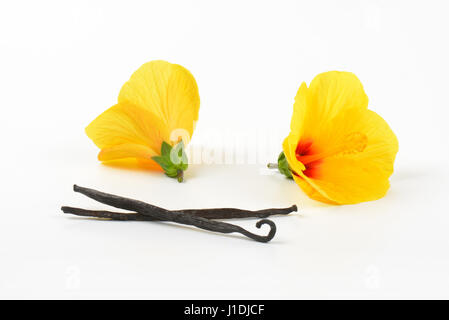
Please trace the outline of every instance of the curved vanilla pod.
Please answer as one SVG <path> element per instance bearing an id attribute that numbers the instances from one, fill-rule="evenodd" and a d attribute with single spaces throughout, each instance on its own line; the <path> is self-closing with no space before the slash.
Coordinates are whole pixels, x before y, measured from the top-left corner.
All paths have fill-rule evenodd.
<path id="1" fill-rule="evenodd" d="M 276 226 L 271 220 L 263 219 L 256 223 L 256 227 L 259 228 L 264 224 L 268 224 L 270 228 L 268 235 L 262 236 L 254 234 L 236 225 L 217 221 L 212 221 L 204 217 L 197 215 L 202 214 L 216 218 L 225 216 L 228 217 L 242 217 L 242 214 L 248 213 L 247 217 L 252 216 L 267 216 L 271 214 L 286 214 L 297 210 L 297 206 L 281 209 L 270 209 L 255 211 L 249 211 L 238 209 L 228 208 L 176 210 L 172 211 L 149 204 L 141 201 L 118 196 L 98 191 L 93 189 L 85 188 L 74 185 L 74 191 L 82 194 L 99 202 L 118 208 L 138 212 L 136 213 L 117 213 L 106 211 L 97 211 L 68 207 L 62 207 L 63 212 L 84 216 L 93 216 L 121 220 L 136 220 L 143 221 L 154 220 L 169 221 L 177 223 L 195 226 L 202 229 L 223 233 L 239 233 L 260 242 L 268 242 L 273 238 L 276 232 Z"/>

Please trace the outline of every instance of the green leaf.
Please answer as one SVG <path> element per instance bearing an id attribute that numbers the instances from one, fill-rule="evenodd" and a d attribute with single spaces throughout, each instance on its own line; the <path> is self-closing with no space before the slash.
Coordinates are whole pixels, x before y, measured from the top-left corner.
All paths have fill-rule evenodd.
<path id="1" fill-rule="evenodd" d="M 284 174 L 287 178 L 292 179 L 293 179 L 293 177 L 289 166 L 286 158 L 284 152 L 281 152 L 278 158 L 278 169 L 280 173 Z"/>

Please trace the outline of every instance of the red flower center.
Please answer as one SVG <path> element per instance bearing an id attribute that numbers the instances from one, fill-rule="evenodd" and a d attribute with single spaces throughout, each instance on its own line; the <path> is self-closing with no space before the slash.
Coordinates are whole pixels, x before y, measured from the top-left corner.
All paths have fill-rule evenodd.
<path id="1" fill-rule="evenodd" d="M 313 145 L 313 140 L 309 139 L 305 139 L 298 142 L 295 153 L 296 159 L 302 163 L 306 168 L 303 172 L 304 175 L 311 178 L 317 178 L 319 175 L 319 167 L 323 159 L 314 160 L 310 161 L 307 160 L 311 158 L 310 156 L 314 155 L 319 153 Z"/>

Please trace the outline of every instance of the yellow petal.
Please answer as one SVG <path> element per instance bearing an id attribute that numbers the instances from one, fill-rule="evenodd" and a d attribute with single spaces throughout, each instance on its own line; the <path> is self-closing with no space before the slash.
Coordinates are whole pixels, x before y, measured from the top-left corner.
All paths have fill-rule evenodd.
<path id="1" fill-rule="evenodd" d="M 105 111 L 92 122 L 86 129 L 86 133 L 92 140 L 102 151 L 99 156 L 101 161 L 107 161 L 122 158 L 136 158 L 149 159 L 153 156 L 159 154 L 163 138 L 167 136 L 166 130 L 159 122 L 157 118 L 147 110 L 140 108 L 128 103 L 120 103 Z"/>
<path id="2" fill-rule="evenodd" d="M 296 175 L 292 175 L 294 180 L 300 187 L 310 198 L 324 203 L 331 204 L 339 204 L 335 202 L 327 198 L 319 191 L 318 190 L 316 186 L 312 186 L 312 184 L 301 177 Z"/>
<path id="3" fill-rule="evenodd" d="M 118 98 L 119 103 L 128 102 L 149 111 L 157 117 L 167 130 L 167 136 L 163 138 L 168 142 L 177 140 L 178 136 L 175 137 L 171 136 L 176 130 L 182 135 L 183 130 L 188 136 L 186 140 L 190 139 L 193 133 L 195 123 L 198 119 L 198 115 L 200 102 L 197 84 L 194 78 L 190 72 L 182 66 L 163 61 L 152 61 L 141 66 L 122 87 Z"/>
<path id="4" fill-rule="evenodd" d="M 299 161 L 297 160 L 295 155 L 297 146 L 299 141 L 299 135 L 292 133 L 290 133 L 288 137 L 284 139 L 283 146 L 283 151 L 285 155 L 291 169 L 295 172 L 301 172 L 305 170 L 306 169 L 304 165 Z"/>
<path id="5" fill-rule="evenodd" d="M 304 81 L 299 88 L 295 97 L 295 100 L 291 122 L 291 132 L 298 135 L 302 134 L 301 129 L 303 125 L 307 111 L 307 102 L 308 90 L 307 86 Z"/>
<path id="6" fill-rule="evenodd" d="M 338 150 L 323 158 L 305 165 L 306 170 L 297 172 L 296 182 L 309 196 L 320 201 L 324 198 L 330 203 L 349 204 L 378 199 L 384 196 L 389 187 L 388 179 L 392 173 L 394 161 L 398 148 L 398 140 L 386 122 L 374 112 L 366 109 L 354 108 L 340 113 L 329 124 L 327 130 L 333 133 L 322 140 L 319 149 L 324 150 Z M 290 151 L 288 161 L 293 163 L 299 161 L 296 155 L 292 156 Z M 366 144 L 361 147 L 356 144 L 361 141 Z M 361 140 L 354 140 L 353 137 L 361 137 Z M 343 146 L 340 150 L 334 146 Z"/>
<path id="7" fill-rule="evenodd" d="M 122 159 L 103 161 L 102 163 L 107 166 L 115 168 L 124 169 L 140 169 L 154 171 L 158 171 L 163 172 L 163 169 L 155 161 L 151 160 L 136 158 L 120 158 Z"/>
<path id="8" fill-rule="evenodd" d="M 122 144 L 105 148 L 100 151 L 98 158 L 101 161 L 111 161 L 121 159 L 133 158 L 150 159 L 157 154 L 153 150 L 143 145 L 127 143 L 128 144 Z"/>
<path id="9" fill-rule="evenodd" d="M 105 148 L 101 150 L 98 155 L 98 159 L 103 162 L 108 162 L 117 160 L 128 159 L 133 158 L 138 160 L 137 164 L 143 167 L 154 170 L 161 170 L 161 168 L 156 162 L 151 159 L 152 157 L 157 155 L 153 150 L 145 146 L 137 144 L 130 144 L 123 144 Z"/>
<path id="10" fill-rule="evenodd" d="M 300 87 L 295 98 L 294 110 L 291 125 L 292 132 L 298 134 L 302 139 L 306 139 L 310 137 L 319 138 L 323 128 L 331 120 L 340 113 L 353 108 L 361 108 L 366 109 L 368 105 L 368 98 L 359 79 L 353 74 L 349 72 L 330 71 L 317 75 L 312 81 L 308 89 L 304 82 Z"/>

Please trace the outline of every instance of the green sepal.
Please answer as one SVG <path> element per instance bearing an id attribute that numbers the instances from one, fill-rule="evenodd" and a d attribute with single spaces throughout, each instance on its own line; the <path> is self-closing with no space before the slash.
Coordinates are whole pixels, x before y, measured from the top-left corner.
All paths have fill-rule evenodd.
<path id="1" fill-rule="evenodd" d="M 161 166 L 167 176 L 173 178 L 177 178 L 179 182 L 183 182 L 183 173 L 188 167 L 188 161 L 183 141 L 182 140 L 173 147 L 167 142 L 163 141 L 161 147 L 161 155 L 152 157 L 153 160 Z"/>
<path id="2" fill-rule="evenodd" d="M 282 152 L 279 154 L 278 161 L 278 169 L 280 173 L 284 174 L 287 178 L 292 179 L 293 179 L 293 177 L 289 166 L 286 158 L 284 152 Z"/>
<path id="3" fill-rule="evenodd" d="M 164 156 L 169 155 L 172 149 L 172 146 L 168 143 L 164 141 L 163 140 L 161 147 L 161 155 Z"/>
<path id="4" fill-rule="evenodd" d="M 185 152 L 185 147 L 183 141 L 181 140 L 180 142 L 173 147 L 173 152 L 170 153 L 171 160 L 176 166 L 177 164 L 177 168 L 183 171 L 185 171 L 188 167 L 188 161 L 187 156 Z"/>

